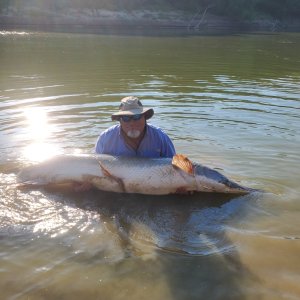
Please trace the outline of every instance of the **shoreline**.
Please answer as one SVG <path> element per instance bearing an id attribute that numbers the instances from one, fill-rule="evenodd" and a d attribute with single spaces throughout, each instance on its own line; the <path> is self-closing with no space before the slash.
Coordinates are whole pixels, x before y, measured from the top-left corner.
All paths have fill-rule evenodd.
<path id="1" fill-rule="evenodd" d="M 49 29 L 57 27 L 68 29 L 75 31 L 78 29 L 112 29 L 117 30 L 130 29 L 151 30 L 170 29 L 187 30 L 195 33 L 203 31 L 265 31 L 269 32 L 290 31 L 300 31 L 300 20 L 290 20 L 284 21 L 260 19 L 261 20 L 245 21 L 241 22 L 218 16 L 209 14 L 191 14 L 174 11 L 163 12 L 140 10 L 128 12 L 120 11 L 96 10 L 89 9 L 79 10 L 70 9 L 59 13 L 51 11 L 29 10 L 25 10 L 20 12 L 12 11 L 0 14 L 0 29 L 14 28 L 15 27 L 19 29 L 31 27 L 32 28 L 37 27 L 43 29 Z"/>

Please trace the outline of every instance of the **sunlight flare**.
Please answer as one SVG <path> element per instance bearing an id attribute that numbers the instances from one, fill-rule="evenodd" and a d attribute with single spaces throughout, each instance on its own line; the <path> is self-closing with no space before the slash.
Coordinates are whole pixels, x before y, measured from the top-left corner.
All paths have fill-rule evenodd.
<path id="1" fill-rule="evenodd" d="M 48 122 L 47 114 L 44 108 L 38 107 L 29 108 L 24 111 L 24 115 L 26 119 L 26 135 L 28 136 L 29 144 L 24 148 L 23 154 L 27 160 L 34 161 L 42 161 L 50 157 L 60 153 L 60 149 L 56 146 L 52 144 L 47 141 L 51 136 L 54 128 Z"/>

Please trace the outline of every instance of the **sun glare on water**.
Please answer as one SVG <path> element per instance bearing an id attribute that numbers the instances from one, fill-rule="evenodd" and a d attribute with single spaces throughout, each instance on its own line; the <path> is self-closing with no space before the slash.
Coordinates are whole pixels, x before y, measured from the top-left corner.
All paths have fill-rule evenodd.
<path id="1" fill-rule="evenodd" d="M 33 161 L 42 161 L 52 156 L 59 154 L 62 151 L 55 145 L 48 142 L 53 132 L 54 127 L 49 124 L 46 111 L 42 108 L 36 107 L 34 108 L 29 108 L 24 111 L 24 115 L 26 119 L 26 126 L 25 130 L 29 144 L 25 148 L 23 154 L 26 160 Z"/>

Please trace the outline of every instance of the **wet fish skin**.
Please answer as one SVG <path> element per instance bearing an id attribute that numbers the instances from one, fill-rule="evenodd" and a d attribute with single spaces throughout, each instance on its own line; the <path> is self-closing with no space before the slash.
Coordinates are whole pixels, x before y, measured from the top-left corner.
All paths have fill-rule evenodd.
<path id="1" fill-rule="evenodd" d="M 171 158 L 143 158 L 115 157 L 108 155 L 65 155 L 55 157 L 41 163 L 27 167 L 20 171 L 17 177 L 20 184 L 26 184 L 34 186 L 46 186 L 50 184 L 60 184 L 70 182 L 77 182 L 81 183 L 88 182 L 96 188 L 100 190 L 123 193 L 135 193 L 155 195 L 163 195 L 176 193 L 201 192 L 211 192 L 241 194 L 246 194 L 254 190 L 242 186 L 232 181 L 217 171 L 197 163 L 193 163 L 186 158 L 184 162 L 179 156 L 179 163 L 188 164 L 189 170 L 184 170 L 181 165 L 174 165 Z"/>

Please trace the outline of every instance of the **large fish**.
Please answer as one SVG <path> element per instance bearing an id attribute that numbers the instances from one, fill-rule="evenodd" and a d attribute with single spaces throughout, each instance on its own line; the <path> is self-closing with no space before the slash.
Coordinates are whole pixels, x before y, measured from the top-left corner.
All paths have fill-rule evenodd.
<path id="1" fill-rule="evenodd" d="M 26 167 L 18 174 L 18 180 L 22 185 L 33 186 L 44 186 L 69 183 L 88 184 L 100 190 L 112 192 L 127 193 L 134 193 L 158 195 L 163 195 L 177 193 L 202 192 L 211 192 L 226 193 L 245 194 L 254 190 L 244 187 L 228 179 L 217 171 L 204 166 L 198 163 L 193 163 L 185 155 L 177 154 L 172 158 L 141 158 L 115 157 L 107 155 L 79 156 L 72 155 L 58 156 L 38 164 Z"/>

